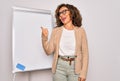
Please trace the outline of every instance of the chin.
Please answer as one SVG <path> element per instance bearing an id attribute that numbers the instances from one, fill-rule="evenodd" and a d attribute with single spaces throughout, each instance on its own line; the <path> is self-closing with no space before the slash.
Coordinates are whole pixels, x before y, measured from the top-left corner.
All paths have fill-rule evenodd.
<path id="1" fill-rule="evenodd" d="M 62 22 L 64 25 L 68 23 L 66 22 Z"/>

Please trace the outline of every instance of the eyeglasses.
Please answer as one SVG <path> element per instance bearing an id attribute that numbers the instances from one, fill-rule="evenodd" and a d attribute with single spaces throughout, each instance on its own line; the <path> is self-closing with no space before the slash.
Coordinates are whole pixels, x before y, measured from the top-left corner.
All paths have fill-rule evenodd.
<path id="1" fill-rule="evenodd" d="M 70 11 L 66 9 L 58 13 L 58 16 L 62 15 L 61 14 L 65 15 L 67 11 Z"/>

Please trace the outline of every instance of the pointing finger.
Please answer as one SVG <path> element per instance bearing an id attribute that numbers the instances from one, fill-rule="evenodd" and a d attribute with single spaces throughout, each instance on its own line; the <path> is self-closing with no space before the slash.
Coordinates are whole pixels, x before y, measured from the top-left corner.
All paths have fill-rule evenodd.
<path id="1" fill-rule="evenodd" d="M 40 28 L 43 30 L 43 27 Z"/>

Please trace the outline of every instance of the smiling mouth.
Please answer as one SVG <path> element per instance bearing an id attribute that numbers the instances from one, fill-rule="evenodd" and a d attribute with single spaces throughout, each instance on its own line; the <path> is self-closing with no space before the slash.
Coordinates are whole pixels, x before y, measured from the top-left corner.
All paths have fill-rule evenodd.
<path id="1" fill-rule="evenodd" d="M 65 21 L 66 18 L 63 18 L 60 20 Z"/>

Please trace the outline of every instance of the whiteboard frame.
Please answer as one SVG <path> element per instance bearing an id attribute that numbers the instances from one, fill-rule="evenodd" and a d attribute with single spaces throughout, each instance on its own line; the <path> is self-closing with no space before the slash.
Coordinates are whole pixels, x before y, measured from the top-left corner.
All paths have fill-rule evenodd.
<path id="1" fill-rule="evenodd" d="M 38 13 L 47 14 L 51 15 L 52 19 L 51 17 L 52 21 L 51 19 L 52 23 L 51 22 L 52 26 L 52 29 L 54 27 L 53 18 L 53 16 L 50 10 L 38 9 L 31 8 L 27 8 L 23 7 L 14 6 L 12 7 L 13 11 L 14 14 L 14 11 L 18 11 L 22 12 L 20 11 L 25 12 L 36 13 L 40 14 Z M 12 69 L 14 66 L 14 58 L 13 60 L 14 56 L 14 54 L 13 56 L 14 52 L 14 36 L 13 38 L 14 34 L 13 28 L 14 30 L 13 24 L 14 22 L 12 20 L 12 65 L 13 63 L 12 67 L 13 65 Z M 22 72 L 33 71 L 35 70 L 31 70 L 19 71 L 14 71 L 14 69 L 12 71 L 13 73 Z M 46 69 L 52 69 L 50 68 L 43 68 Z M 43 70 L 41 69 L 35 69 L 38 70 Z M 13 14 L 12 17 L 14 17 Z"/>

